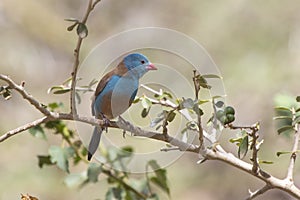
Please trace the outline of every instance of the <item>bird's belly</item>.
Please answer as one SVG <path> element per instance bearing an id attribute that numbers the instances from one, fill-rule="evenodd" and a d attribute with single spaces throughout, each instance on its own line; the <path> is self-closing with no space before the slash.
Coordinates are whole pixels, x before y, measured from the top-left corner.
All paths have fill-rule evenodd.
<path id="1" fill-rule="evenodd" d="M 120 81 L 111 91 L 101 94 L 99 99 L 96 100 L 95 105 L 98 109 L 96 107 L 96 111 L 97 109 L 99 114 L 100 113 L 104 114 L 107 118 L 111 119 L 116 117 L 120 115 L 126 111 L 129 107 L 131 102 L 135 95 L 135 93 L 138 87 L 138 83 L 133 83 L 126 80 L 124 81 Z"/>

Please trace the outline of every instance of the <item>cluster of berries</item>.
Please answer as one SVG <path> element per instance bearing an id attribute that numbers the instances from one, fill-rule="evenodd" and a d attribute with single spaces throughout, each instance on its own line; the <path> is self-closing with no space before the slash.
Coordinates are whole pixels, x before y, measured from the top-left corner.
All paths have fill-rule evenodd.
<path id="1" fill-rule="evenodd" d="M 217 119 L 224 125 L 231 123 L 235 120 L 235 111 L 233 107 L 229 106 L 228 106 L 221 110 L 218 110 L 216 114 Z"/>

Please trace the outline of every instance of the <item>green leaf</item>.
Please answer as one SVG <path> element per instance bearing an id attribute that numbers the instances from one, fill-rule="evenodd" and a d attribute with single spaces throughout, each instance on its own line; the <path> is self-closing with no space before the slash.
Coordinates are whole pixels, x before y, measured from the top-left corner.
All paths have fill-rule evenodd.
<path id="1" fill-rule="evenodd" d="M 204 78 L 213 78 L 222 79 L 222 77 L 214 74 L 206 74 L 201 76 Z"/>
<path id="2" fill-rule="evenodd" d="M 135 104 L 139 102 L 140 100 L 140 98 L 139 97 L 135 97 L 135 98 L 132 103 Z"/>
<path id="3" fill-rule="evenodd" d="M 87 86 L 91 87 L 99 82 L 97 81 L 99 80 L 94 79 L 89 83 L 89 85 Z"/>
<path id="4" fill-rule="evenodd" d="M 9 86 L 1 86 L 0 89 L 0 95 L 2 95 L 5 100 L 9 100 L 11 97 L 11 92 Z"/>
<path id="5" fill-rule="evenodd" d="M 171 99 L 173 98 L 172 94 L 169 92 L 164 91 L 163 94 L 164 97 L 167 97 Z"/>
<path id="6" fill-rule="evenodd" d="M 64 89 L 64 86 L 52 86 L 52 87 L 48 89 L 47 93 L 51 93 L 53 91 L 60 90 Z"/>
<path id="7" fill-rule="evenodd" d="M 81 102 L 81 97 L 79 93 L 77 92 L 75 92 L 75 96 L 77 100 L 77 103 L 80 104 Z"/>
<path id="8" fill-rule="evenodd" d="M 124 146 L 126 147 L 122 147 L 122 148 L 117 150 L 116 153 L 117 153 L 117 157 L 118 159 L 123 158 L 131 157 L 134 151 L 132 147 L 130 146 Z"/>
<path id="9" fill-rule="evenodd" d="M 99 175 L 102 171 L 102 167 L 98 164 L 94 163 L 90 163 L 89 168 L 88 166 L 87 174 L 88 180 L 89 182 L 93 182 L 94 183 L 98 181 L 98 177 Z"/>
<path id="10" fill-rule="evenodd" d="M 198 104 L 194 104 L 193 109 L 198 116 L 202 116 L 204 113 L 202 109 L 200 109 Z"/>
<path id="11" fill-rule="evenodd" d="M 244 137 L 243 138 L 239 146 L 238 152 L 238 156 L 241 160 L 242 159 L 246 156 L 248 150 L 249 140 L 248 135 Z"/>
<path id="12" fill-rule="evenodd" d="M 155 129 L 156 131 L 160 129 L 161 127 L 162 129 L 162 125 L 158 125 Z"/>
<path id="13" fill-rule="evenodd" d="M 70 92 L 70 89 L 60 89 L 62 90 L 57 90 L 52 93 L 54 94 L 64 94 Z"/>
<path id="14" fill-rule="evenodd" d="M 220 108 L 224 106 L 224 102 L 223 101 L 219 101 L 215 103 L 216 107 Z"/>
<path id="15" fill-rule="evenodd" d="M 210 100 L 199 100 L 198 103 L 200 105 L 210 102 Z"/>
<path id="16" fill-rule="evenodd" d="M 150 178 L 151 182 L 152 182 L 158 186 L 165 192 L 169 195 L 170 194 L 170 190 L 168 185 L 167 184 L 166 180 L 163 180 L 158 177 L 152 177 Z M 160 169 L 161 173 L 165 173 L 164 172 L 166 171 L 165 170 L 161 170 Z"/>
<path id="17" fill-rule="evenodd" d="M 300 102 L 300 96 L 297 96 L 296 99 L 297 102 Z"/>
<path id="18" fill-rule="evenodd" d="M 72 188 L 73 188 L 83 185 L 87 180 L 87 178 L 86 173 L 79 173 L 75 174 L 70 174 L 64 179 L 64 183 L 65 183 L 67 187 Z"/>
<path id="19" fill-rule="evenodd" d="M 130 146 L 125 146 L 121 148 L 121 152 L 120 153 L 123 157 L 127 157 L 131 156 L 134 151 L 134 149 Z"/>
<path id="20" fill-rule="evenodd" d="M 154 194 L 150 194 L 152 195 L 146 199 L 148 200 L 159 200 L 159 196 L 157 194 L 153 193 Z"/>
<path id="21" fill-rule="evenodd" d="M 105 200 L 122 200 L 123 198 L 122 199 L 122 194 L 124 191 L 119 187 L 113 187 L 115 188 L 110 188 L 107 192 L 105 198 Z"/>
<path id="22" fill-rule="evenodd" d="M 142 118 L 148 117 L 146 116 L 149 114 L 150 108 L 146 109 L 148 108 L 143 108 L 141 115 Z"/>
<path id="23" fill-rule="evenodd" d="M 175 119 L 176 113 L 174 112 L 170 112 L 168 115 L 167 121 L 170 122 L 171 122 Z"/>
<path id="24" fill-rule="evenodd" d="M 278 157 L 285 154 L 291 154 L 293 152 L 289 151 L 279 151 L 281 152 L 277 152 L 276 154 Z"/>
<path id="25" fill-rule="evenodd" d="M 82 23 L 78 23 L 76 31 L 77 31 L 77 35 L 81 38 L 83 39 L 84 38 L 88 36 L 88 29 L 86 25 Z"/>
<path id="26" fill-rule="evenodd" d="M 45 123 L 45 127 L 49 129 L 53 129 L 59 127 L 61 125 L 61 121 L 60 120 L 56 120 L 54 121 L 50 121 Z"/>
<path id="27" fill-rule="evenodd" d="M 53 165 L 55 164 L 51 162 L 51 157 L 48 155 L 44 156 L 46 155 L 40 155 L 36 156 L 38 157 L 38 165 L 41 169 L 44 165 Z"/>
<path id="28" fill-rule="evenodd" d="M 73 148 L 69 147 L 65 148 L 62 148 L 58 146 L 51 146 L 49 149 L 49 154 L 51 157 L 51 161 L 52 163 L 56 163 L 57 166 L 64 171 L 65 171 L 69 173 L 69 165 L 68 158 L 69 158 L 74 155 L 74 151 Z"/>
<path id="29" fill-rule="evenodd" d="M 194 105 L 194 101 L 190 98 L 186 98 L 188 99 L 184 99 L 182 103 L 182 107 L 185 108 L 192 109 Z"/>
<path id="30" fill-rule="evenodd" d="M 7 90 L 2 94 L 5 100 L 9 100 L 11 98 L 11 94 L 10 90 Z"/>
<path id="31" fill-rule="evenodd" d="M 75 18 L 67 18 L 63 20 L 66 20 L 64 21 L 75 22 L 79 22 L 79 20 Z"/>
<path id="32" fill-rule="evenodd" d="M 57 110 L 55 109 L 62 108 L 63 107 L 63 103 L 62 102 L 56 103 L 58 102 L 52 102 L 54 103 L 49 103 L 48 106 L 51 110 L 52 111 Z"/>
<path id="33" fill-rule="evenodd" d="M 4 86 L 0 86 L 0 95 L 2 95 L 5 89 L 5 87 Z"/>
<path id="34" fill-rule="evenodd" d="M 164 117 L 159 117 L 155 118 L 151 121 L 150 126 L 151 127 L 153 128 L 154 127 L 159 123 L 163 121 Z"/>
<path id="35" fill-rule="evenodd" d="M 262 164 L 274 164 L 274 162 L 272 161 L 259 160 L 259 163 Z"/>
<path id="36" fill-rule="evenodd" d="M 287 111 L 291 112 L 291 109 L 288 107 L 282 106 L 278 106 L 274 108 L 276 109 L 274 110 L 278 110 Z"/>
<path id="37" fill-rule="evenodd" d="M 242 143 L 243 137 L 238 137 L 240 138 L 231 138 L 229 141 L 232 143 L 238 143 L 236 144 L 240 145 L 241 141 Z"/>
<path id="38" fill-rule="evenodd" d="M 160 169 L 161 168 L 158 164 L 156 160 L 152 160 L 148 161 L 148 164 L 154 171 Z"/>
<path id="39" fill-rule="evenodd" d="M 273 117 L 273 121 L 274 120 L 287 119 L 292 120 L 292 116 L 275 116 L 277 117 Z"/>
<path id="40" fill-rule="evenodd" d="M 148 163 L 149 166 L 154 170 L 155 176 L 150 178 L 151 182 L 152 182 L 158 186 L 165 192 L 168 194 L 170 194 L 170 190 L 168 185 L 167 182 L 166 170 L 161 168 L 156 161 L 157 160 L 150 160 Z"/>
<path id="41" fill-rule="evenodd" d="M 293 129 L 294 131 L 293 126 L 291 126 L 287 125 L 289 126 L 284 126 L 280 128 L 277 130 L 278 134 L 280 134 L 287 131 L 292 131 Z"/>
<path id="42" fill-rule="evenodd" d="M 144 97 L 141 98 L 141 103 L 144 109 L 145 108 L 147 109 L 152 106 L 152 103 L 148 98 L 144 96 Z"/>
<path id="43" fill-rule="evenodd" d="M 191 121 L 189 122 L 187 122 L 186 125 L 187 129 L 192 130 L 198 130 L 198 126 L 195 122 Z"/>
<path id="44" fill-rule="evenodd" d="M 67 31 L 72 31 L 78 24 L 78 22 L 75 22 L 75 23 L 67 27 Z"/>
<path id="45" fill-rule="evenodd" d="M 204 77 L 199 75 L 198 77 L 197 75 L 197 80 L 201 88 L 202 87 L 207 89 L 211 89 L 211 88 L 210 84 L 209 86 L 205 78 Z"/>
<path id="46" fill-rule="evenodd" d="M 29 129 L 29 132 L 32 136 L 43 139 L 46 139 L 46 137 L 45 133 L 43 129 L 40 125 L 38 125 Z"/>

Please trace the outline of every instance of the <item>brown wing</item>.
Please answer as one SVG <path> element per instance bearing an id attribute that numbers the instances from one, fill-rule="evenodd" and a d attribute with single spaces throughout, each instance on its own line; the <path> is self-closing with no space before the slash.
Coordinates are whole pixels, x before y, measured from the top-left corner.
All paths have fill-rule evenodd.
<path id="1" fill-rule="evenodd" d="M 107 83 L 113 75 L 123 76 L 123 75 L 127 73 L 127 71 L 128 71 L 123 62 L 121 62 L 118 66 L 106 74 L 104 76 L 100 81 L 98 84 L 94 95 L 96 96 L 100 94 L 106 85 Z"/>
<path id="2" fill-rule="evenodd" d="M 98 84 L 96 88 L 96 90 L 93 97 L 92 98 L 92 105 L 91 103 L 92 109 L 92 114 L 95 115 L 93 107 L 94 107 L 94 102 L 96 98 L 103 90 L 112 76 L 115 75 L 122 76 L 128 72 L 126 71 L 128 71 L 123 62 L 120 62 L 118 66 L 103 76 L 103 77 Z"/>

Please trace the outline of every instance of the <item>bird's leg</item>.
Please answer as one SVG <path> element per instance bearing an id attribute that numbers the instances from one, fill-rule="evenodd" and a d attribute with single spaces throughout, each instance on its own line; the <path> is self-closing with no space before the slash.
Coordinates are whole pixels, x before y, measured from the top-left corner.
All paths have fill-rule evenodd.
<path id="1" fill-rule="evenodd" d="M 103 129 L 101 130 L 105 130 L 107 132 L 108 131 L 108 127 L 110 123 L 110 120 L 102 113 L 100 113 L 100 116 L 104 123 L 104 125 L 100 127 Z"/>

